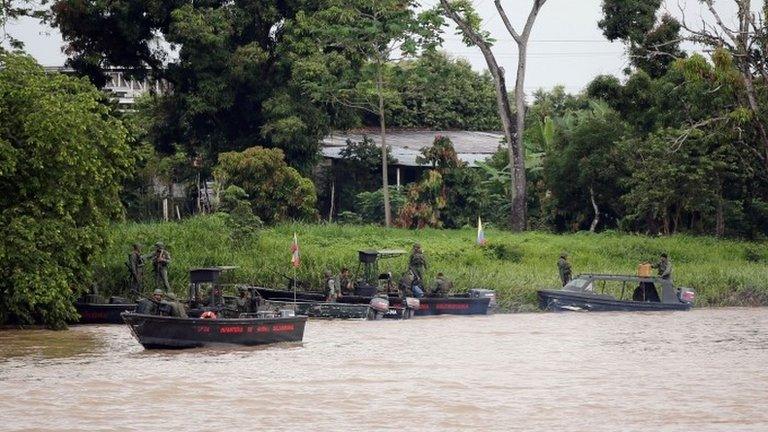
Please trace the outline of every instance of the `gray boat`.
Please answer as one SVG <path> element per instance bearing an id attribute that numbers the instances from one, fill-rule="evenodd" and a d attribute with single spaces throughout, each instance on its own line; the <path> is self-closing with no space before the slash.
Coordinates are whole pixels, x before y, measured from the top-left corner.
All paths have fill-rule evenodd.
<path id="1" fill-rule="evenodd" d="M 539 305 L 541 309 L 556 311 L 566 310 L 575 311 L 640 311 L 689 310 L 694 304 L 695 293 L 691 288 L 675 287 L 671 279 L 663 279 L 659 277 L 646 277 L 626 275 L 598 274 L 580 274 L 561 289 L 555 290 L 538 290 Z"/>

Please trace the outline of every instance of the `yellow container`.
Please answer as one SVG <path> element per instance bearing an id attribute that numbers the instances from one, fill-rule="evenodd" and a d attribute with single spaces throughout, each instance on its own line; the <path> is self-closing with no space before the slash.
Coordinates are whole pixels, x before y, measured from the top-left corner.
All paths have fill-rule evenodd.
<path id="1" fill-rule="evenodd" d="M 637 275 L 640 277 L 650 277 L 652 269 L 651 264 L 647 263 L 643 263 L 638 265 L 637 271 Z"/>

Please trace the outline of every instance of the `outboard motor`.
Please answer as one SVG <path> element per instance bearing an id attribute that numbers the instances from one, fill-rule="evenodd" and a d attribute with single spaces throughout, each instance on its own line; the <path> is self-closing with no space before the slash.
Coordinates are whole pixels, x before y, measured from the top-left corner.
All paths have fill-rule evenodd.
<path id="1" fill-rule="evenodd" d="M 371 299 L 369 304 L 371 308 L 378 312 L 387 313 L 389 309 L 389 303 L 388 299 L 380 297 L 375 297 Z"/>
<path id="2" fill-rule="evenodd" d="M 418 310 L 420 307 L 420 303 L 419 299 L 411 297 L 407 297 L 404 302 L 405 306 L 411 309 Z"/>
<path id="3" fill-rule="evenodd" d="M 496 296 L 494 290 L 484 289 L 469 289 L 469 298 L 490 298 L 489 307 L 491 309 L 495 309 L 497 306 Z"/>
<path id="4" fill-rule="evenodd" d="M 693 289 L 689 288 L 682 287 L 680 288 L 679 297 L 680 301 L 686 303 L 693 304 L 695 299 L 695 292 Z"/>

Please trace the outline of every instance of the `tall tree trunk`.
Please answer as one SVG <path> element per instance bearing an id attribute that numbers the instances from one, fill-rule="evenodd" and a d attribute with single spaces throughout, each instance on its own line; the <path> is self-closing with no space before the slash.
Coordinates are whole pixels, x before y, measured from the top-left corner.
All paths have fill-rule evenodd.
<path id="1" fill-rule="evenodd" d="M 506 83 L 504 69 L 499 66 L 488 42 L 464 20 L 460 14 L 452 8 L 449 0 L 439 0 L 446 15 L 458 26 L 461 31 L 473 44 L 479 48 L 486 62 L 489 71 L 493 77 L 497 103 L 497 108 L 502 125 L 503 133 L 508 145 L 509 162 L 511 173 L 510 197 L 511 201 L 511 216 L 510 220 L 512 229 L 518 231 L 526 229 L 526 202 L 527 204 L 525 181 L 524 154 L 518 146 L 517 135 L 522 139 L 522 129 L 517 129 L 517 120 L 513 121 L 513 116 Z"/>
<path id="2" fill-rule="evenodd" d="M 590 199 L 594 210 L 594 214 L 592 222 L 590 228 L 590 232 L 594 233 L 599 222 L 600 218 L 600 214 L 599 209 L 596 202 L 593 187 L 590 186 L 589 190 L 590 192 Z"/>
<path id="3" fill-rule="evenodd" d="M 512 198 L 511 226 L 514 231 L 522 231 L 526 229 L 527 213 L 527 206 L 526 187 L 524 138 L 525 122 L 525 89 L 524 89 L 527 58 L 527 41 L 523 44 L 518 44 L 518 64 L 515 91 L 516 118 L 515 139 L 514 145 L 509 147 L 513 150 L 510 155 L 510 162 L 513 166 L 512 174 L 513 179 L 511 184 Z"/>
<path id="4" fill-rule="evenodd" d="M 385 224 L 386 227 L 391 227 L 391 218 L 390 201 L 388 177 L 388 163 L 387 156 L 386 131 L 383 90 L 383 81 L 381 67 L 380 63 L 377 68 L 377 90 L 379 102 L 380 137 L 381 141 L 382 161 L 382 182 L 384 202 Z"/>

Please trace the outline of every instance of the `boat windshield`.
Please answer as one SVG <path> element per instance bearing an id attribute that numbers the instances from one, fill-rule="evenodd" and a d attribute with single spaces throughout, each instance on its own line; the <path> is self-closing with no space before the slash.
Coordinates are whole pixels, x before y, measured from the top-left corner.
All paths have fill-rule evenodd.
<path id="1" fill-rule="evenodd" d="M 579 292 L 586 291 L 593 291 L 593 286 L 590 280 L 582 278 L 577 278 L 570 281 L 563 289 L 569 291 L 575 291 Z"/>

